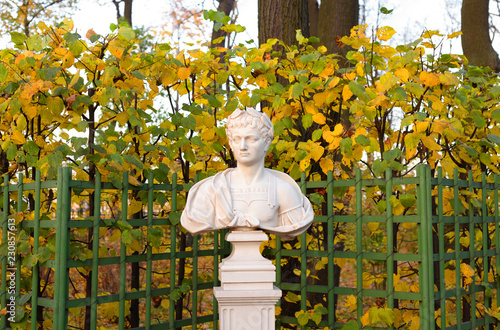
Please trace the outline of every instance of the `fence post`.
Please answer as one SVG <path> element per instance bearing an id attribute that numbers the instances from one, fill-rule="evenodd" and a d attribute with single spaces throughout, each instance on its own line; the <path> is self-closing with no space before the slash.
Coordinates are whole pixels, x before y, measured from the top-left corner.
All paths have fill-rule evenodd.
<path id="1" fill-rule="evenodd" d="M 430 169 L 427 165 L 421 165 L 417 167 L 417 176 L 419 180 L 417 191 L 417 200 L 418 214 L 420 217 L 421 225 L 419 239 L 419 252 L 422 256 L 421 269 L 419 269 L 420 291 L 422 294 L 422 300 L 420 310 L 420 329 L 429 330 L 434 328 L 434 310 L 433 305 L 434 301 L 433 278 L 433 260 L 432 237 L 432 219 L 430 206 L 431 194 Z"/>
<path id="2" fill-rule="evenodd" d="M 69 286 L 67 263 L 69 249 L 68 232 L 68 223 L 70 215 L 71 203 L 69 183 L 71 179 L 71 168 L 58 168 L 57 183 L 57 199 L 56 222 L 56 240 L 55 263 L 54 299 L 55 299 L 54 322 L 54 329 L 66 329 L 68 320 L 66 311 L 67 309 L 67 302 Z"/>

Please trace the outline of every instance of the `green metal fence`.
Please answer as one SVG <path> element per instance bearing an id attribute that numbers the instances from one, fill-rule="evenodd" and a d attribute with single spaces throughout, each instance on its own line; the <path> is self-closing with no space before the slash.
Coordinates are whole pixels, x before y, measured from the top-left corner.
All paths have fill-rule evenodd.
<path id="1" fill-rule="evenodd" d="M 283 290 L 284 298 L 278 303 L 277 328 L 335 328 L 474 329 L 497 325 L 495 315 L 499 292 L 497 288 L 500 262 L 499 201 L 500 180 L 497 176 L 477 178 L 456 173 L 451 180 L 438 171 L 432 175 L 429 167 L 419 166 L 414 177 L 393 178 L 388 170 L 383 179 L 366 179 L 358 169 L 352 180 L 333 180 L 331 173 L 325 181 L 306 181 L 304 176 L 299 184 L 312 201 L 317 215 L 310 230 L 289 243 L 273 237 L 263 251 L 277 266 L 277 286 Z M 231 251 L 222 232 L 192 237 L 184 233 L 178 222 L 188 184 L 178 184 L 175 175 L 171 182 L 153 183 L 153 172 L 143 186 L 130 185 L 127 172 L 120 183 L 92 182 L 77 180 L 70 168 L 61 168 L 56 181 L 25 180 L 21 175 L 14 184 L 5 176 L 2 188 L 2 242 L 1 309 L 9 312 L 10 301 L 16 301 L 15 319 L 25 328 L 37 329 L 36 323 L 47 329 L 68 329 L 134 328 L 138 329 L 217 328 L 217 307 L 213 299 L 212 288 L 218 285 L 218 262 Z M 16 234 L 16 257 L 9 258 L 10 233 Z M 0 328 L 6 328 L 12 313 L 1 316 Z"/>

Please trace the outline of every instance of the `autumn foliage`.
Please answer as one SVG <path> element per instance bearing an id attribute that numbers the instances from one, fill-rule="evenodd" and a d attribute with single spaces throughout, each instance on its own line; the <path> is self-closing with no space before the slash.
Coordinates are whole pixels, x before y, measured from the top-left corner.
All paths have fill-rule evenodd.
<path id="1" fill-rule="evenodd" d="M 383 177 L 389 168 L 394 178 L 412 176 L 417 164 L 429 164 L 433 171 L 442 166 L 444 177 L 452 178 L 456 168 L 461 176 L 470 171 L 474 178 L 499 172 L 500 132 L 500 88 L 497 77 L 487 69 L 469 67 L 466 57 L 439 53 L 441 41 L 458 35 L 441 36 L 437 31 L 427 31 L 413 43 L 395 46 L 391 44 L 392 28 L 383 26 L 372 36 L 367 35 L 367 26 L 359 26 L 338 42 L 351 49 L 346 56 L 351 66 L 339 68 L 340 56 L 328 54 L 315 38 L 305 38 L 297 31 L 298 46 L 288 46 L 277 40 L 269 40 L 258 48 L 241 43 L 231 49 L 181 48 L 164 42 L 150 47 L 128 26 L 115 26 L 110 35 L 102 36 L 90 30 L 84 37 L 75 32 L 71 21 L 66 20 L 55 26 L 38 25 L 38 33 L 29 37 L 17 32 L 10 33 L 14 48 L 0 49 L 0 171 L 14 181 L 16 173 L 24 172 L 27 180 L 34 179 L 34 169 L 40 169 L 43 179 L 55 179 L 59 165 L 72 167 L 78 180 L 94 180 L 96 172 L 121 189 L 123 171 L 130 171 L 129 184 L 141 186 L 152 171 L 156 182 L 167 182 L 175 171 L 184 183 L 192 182 L 197 172 L 202 178 L 235 164 L 226 140 L 224 125 L 229 114 L 237 108 L 262 106 L 274 122 L 275 137 L 265 164 L 288 173 L 297 180 L 303 171 L 311 181 L 324 179 L 329 171 L 338 179 L 349 179 L 354 168 L 361 168 L 365 177 Z M 394 313 L 379 305 L 361 321 L 368 326 L 372 312 L 377 322 L 394 323 Z M 411 198 L 404 194 L 394 201 L 394 214 L 403 214 Z M 131 214 L 143 209 L 137 196 L 131 196 Z M 230 33 L 242 32 L 242 26 L 230 24 L 220 27 Z M 281 45 L 282 53 L 274 52 L 276 43 Z M 319 305 L 316 318 L 322 318 Z M 342 119 L 348 111 L 349 121 Z"/>

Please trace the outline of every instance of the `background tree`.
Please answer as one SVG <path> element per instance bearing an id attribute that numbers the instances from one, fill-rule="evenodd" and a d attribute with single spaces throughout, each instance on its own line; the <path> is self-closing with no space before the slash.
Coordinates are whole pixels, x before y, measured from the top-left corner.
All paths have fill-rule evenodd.
<path id="1" fill-rule="evenodd" d="M 0 16 L 1 20 L 0 24 L 2 32 L 21 32 L 28 36 L 33 32 L 38 22 L 43 21 L 47 23 L 53 23 L 72 12 L 75 4 L 78 0 L 2 0 L 0 3 Z"/>
<path id="2" fill-rule="evenodd" d="M 133 26 L 132 21 L 132 8 L 133 0 L 112 0 L 113 4 L 115 5 L 117 17 L 117 22 L 119 23 L 123 20 L 125 20 L 129 25 L 131 27 Z M 123 11 L 121 7 L 121 6 L 123 3 Z"/>
<path id="3" fill-rule="evenodd" d="M 496 72 L 500 72 L 500 60 L 498 55 L 492 45 L 492 41 L 490 37 L 489 12 L 489 0 L 463 0 L 461 9 L 462 43 L 463 52 L 469 61 L 469 64 L 476 66 L 487 66 Z"/>

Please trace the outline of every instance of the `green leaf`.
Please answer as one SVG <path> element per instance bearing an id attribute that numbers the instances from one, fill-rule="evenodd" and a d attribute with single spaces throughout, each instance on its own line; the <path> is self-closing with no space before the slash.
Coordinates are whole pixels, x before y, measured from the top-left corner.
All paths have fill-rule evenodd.
<path id="1" fill-rule="evenodd" d="M 18 32 L 12 32 L 10 33 L 11 37 L 11 40 L 14 44 L 19 45 L 19 44 L 23 44 L 26 39 L 26 35 L 23 34 Z"/>
<path id="2" fill-rule="evenodd" d="M 304 89 L 305 85 L 305 83 L 295 83 L 292 88 L 291 98 L 296 98 L 301 95 Z"/>
<path id="3" fill-rule="evenodd" d="M 135 37 L 135 34 L 132 28 L 125 26 L 121 26 L 119 29 L 117 37 L 122 40 L 124 40 L 129 41 Z"/>
<path id="4" fill-rule="evenodd" d="M 353 320 L 351 320 L 345 324 L 342 328 L 342 330 L 359 330 L 360 328 L 358 326 L 357 322 Z"/>
<path id="5" fill-rule="evenodd" d="M 378 315 L 381 321 L 387 325 L 389 326 L 393 324 L 394 322 L 395 315 L 393 310 L 388 308 L 380 308 L 378 312 Z"/>
<path id="6" fill-rule="evenodd" d="M 340 150 L 345 154 L 349 154 L 352 152 L 353 148 L 353 142 L 351 138 L 347 137 L 347 138 L 342 139 L 339 144 Z"/>
<path id="7" fill-rule="evenodd" d="M 492 119 L 496 121 L 498 123 L 500 123 L 500 109 L 496 109 L 492 111 L 491 115 Z"/>
<path id="8" fill-rule="evenodd" d="M 363 85 L 351 81 L 348 86 L 352 93 L 358 97 L 359 98 L 365 101 L 367 98 L 368 100 L 366 93 L 365 94 L 365 89 Z"/>
<path id="9" fill-rule="evenodd" d="M 322 136 L 323 132 L 324 131 L 320 129 L 316 129 L 312 134 L 312 140 L 315 141 L 319 140 Z"/>
<path id="10" fill-rule="evenodd" d="M 135 157 L 133 156 L 128 154 L 124 154 L 123 156 L 124 160 L 134 165 L 140 169 L 143 169 L 144 167 L 143 163 Z"/>
<path id="11" fill-rule="evenodd" d="M 37 155 L 40 149 L 38 145 L 33 141 L 27 141 L 23 146 L 24 151 L 31 155 Z"/>
<path id="12" fill-rule="evenodd" d="M 416 199 L 415 195 L 413 194 L 401 194 L 403 195 L 399 196 L 399 199 L 401 203 L 405 208 L 409 208 L 415 205 Z"/>
<path id="13" fill-rule="evenodd" d="M 405 101 L 407 97 L 407 94 L 404 88 L 400 87 L 397 87 L 390 93 L 391 99 L 395 101 Z"/>
<path id="14" fill-rule="evenodd" d="M 500 145 L 500 137 L 496 135 L 492 134 L 488 134 L 487 136 L 490 141 L 498 145 Z"/>
<path id="15" fill-rule="evenodd" d="M 171 211 L 169 215 L 169 219 L 171 224 L 173 225 L 177 225 L 180 221 L 180 219 L 182 212 L 180 211 Z"/>
<path id="16" fill-rule="evenodd" d="M 307 313 L 302 313 L 297 316 L 297 320 L 300 325 L 305 326 L 308 322 L 310 318 L 310 315 Z"/>
<path id="17" fill-rule="evenodd" d="M 360 134 L 355 138 L 355 142 L 360 145 L 365 146 L 369 146 L 371 143 L 369 138 L 362 134 Z"/>
<path id="18" fill-rule="evenodd" d="M 302 117 L 301 119 L 303 127 L 306 129 L 310 127 L 313 123 L 313 118 L 312 114 L 307 114 L 303 116 Z"/>

